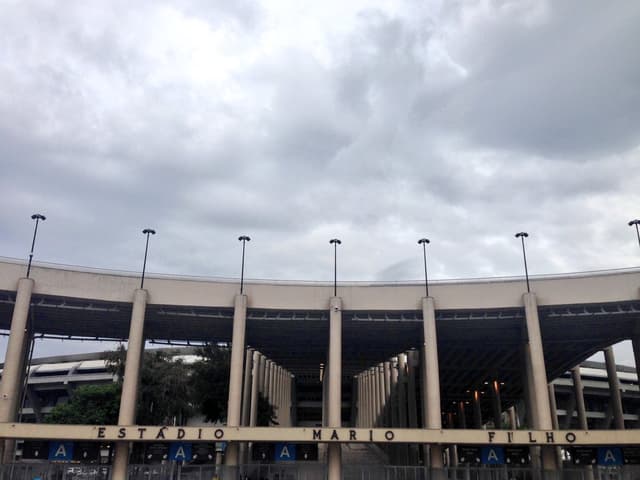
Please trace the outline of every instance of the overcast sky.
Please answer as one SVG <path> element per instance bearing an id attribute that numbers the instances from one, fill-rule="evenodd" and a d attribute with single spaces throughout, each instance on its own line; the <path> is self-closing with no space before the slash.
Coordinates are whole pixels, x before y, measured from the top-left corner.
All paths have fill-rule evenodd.
<path id="1" fill-rule="evenodd" d="M 526 229 L 531 273 L 555 273 L 640 265 L 640 248 L 628 221 L 640 216 L 640 2 L 560 1 L 386 1 L 366 0 L 303 2 L 296 0 L 55 2 L 5 0 L 0 15 L 0 256 L 24 258 L 28 252 L 33 226 L 29 216 L 38 211 L 49 217 L 39 231 L 36 260 L 126 270 L 140 270 L 144 244 L 141 228 L 152 227 L 158 231 L 151 244 L 148 269 L 153 272 L 233 277 L 239 276 L 240 234 L 250 235 L 246 275 L 255 278 L 330 280 L 332 275 L 331 237 L 340 237 L 339 278 L 346 280 L 412 280 L 421 278 L 421 252 L 415 240 L 428 236 L 431 274 L 437 279 L 522 274 L 522 258 L 514 233 Z"/>

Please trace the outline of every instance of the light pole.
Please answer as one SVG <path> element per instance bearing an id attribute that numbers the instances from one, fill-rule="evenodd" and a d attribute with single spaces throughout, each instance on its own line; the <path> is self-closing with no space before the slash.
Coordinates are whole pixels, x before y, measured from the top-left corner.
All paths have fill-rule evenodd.
<path id="1" fill-rule="evenodd" d="M 36 213 L 31 216 L 32 219 L 35 220 L 35 224 L 32 242 L 31 249 L 29 255 L 28 265 L 27 269 L 26 278 L 29 278 L 33 255 L 34 255 L 34 250 L 38 227 L 38 223 L 41 219 L 43 221 L 47 219 L 43 214 Z"/>
<path id="2" fill-rule="evenodd" d="M 530 288 L 527 265 L 526 254 L 524 239 L 529 236 L 527 232 L 520 232 L 515 234 L 515 237 L 521 239 L 522 245 L 523 257 L 524 261 L 525 273 L 527 288 L 527 292 L 530 293 Z"/>
<path id="3" fill-rule="evenodd" d="M 241 272 L 241 276 L 240 293 L 242 296 L 243 292 L 243 284 L 244 274 L 245 252 L 245 246 L 246 242 L 251 240 L 249 236 L 243 235 L 238 238 L 238 240 L 242 242 L 242 255 Z"/>
<path id="4" fill-rule="evenodd" d="M 429 297 L 428 279 L 427 268 L 426 248 L 426 244 L 430 244 L 430 240 L 426 238 L 421 238 L 423 239 L 418 240 L 418 244 L 421 244 L 423 247 L 424 268 L 425 278 L 425 283 L 426 297 Z"/>
<path id="5" fill-rule="evenodd" d="M 144 284 L 146 265 L 148 250 L 149 242 L 149 238 L 150 234 L 155 235 L 156 231 L 150 228 L 146 228 L 141 232 L 146 235 L 146 242 L 142 273 L 140 289 L 142 289 Z"/>
<path id="6" fill-rule="evenodd" d="M 337 295 L 337 245 L 341 245 L 341 240 L 334 238 L 335 239 L 331 239 L 329 243 L 334 245 L 334 297 L 338 296 Z"/>
<path id="7" fill-rule="evenodd" d="M 640 231 L 639 227 L 640 223 L 640 219 L 635 219 L 628 222 L 629 227 L 630 226 L 635 226 L 636 231 L 639 245 L 640 247 Z"/>

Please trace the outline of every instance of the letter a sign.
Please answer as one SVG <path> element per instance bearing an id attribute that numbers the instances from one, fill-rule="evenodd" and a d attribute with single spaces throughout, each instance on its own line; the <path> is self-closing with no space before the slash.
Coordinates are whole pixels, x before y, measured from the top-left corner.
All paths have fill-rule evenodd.
<path id="1" fill-rule="evenodd" d="M 67 442 L 51 441 L 49 447 L 49 455 L 48 459 L 51 461 L 66 462 L 72 461 L 74 446 L 73 442 Z"/>
<path id="2" fill-rule="evenodd" d="M 481 464 L 491 465 L 504 464 L 505 460 L 504 448 L 497 446 L 486 446 L 481 449 Z"/>
<path id="3" fill-rule="evenodd" d="M 275 450 L 275 460 L 279 462 L 296 461 L 296 445 L 289 443 L 277 443 Z"/>
<path id="4" fill-rule="evenodd" d="M 192 443 L 176 442 L 170 443 L 169 458 L 171 461 L 182 462 L 188 462 L 192 460 Z"/>
<path id="5" fill-rule="evenodd" d="M 597 449 L 597 457 L 598 465 L 607 466 L 615 466 L 623 464 L 623 459 L 622 452 L 621 448 L 617 447 L 601 447 Z"/>

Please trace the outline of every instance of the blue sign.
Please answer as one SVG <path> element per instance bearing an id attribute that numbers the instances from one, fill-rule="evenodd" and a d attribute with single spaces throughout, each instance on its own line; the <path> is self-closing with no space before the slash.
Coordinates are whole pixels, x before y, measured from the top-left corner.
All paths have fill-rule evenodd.
<path id="1" fill-rule="evenodd" d="M 485 446 L 481 448 L 481 463 L 487 465 L 501 465 L 505 463 L 505 455 L 504 448 L 499 446 Z"/>
<path id="2" fill-rule="evenodd" d="M 291 443 L 276 443 L 275 448 L 275 461 L 281 462 L 292 461 L 296 461 L 296 445 Z"/>
<path id="3" fill-rule="evenodd" d="M 73 454 L 74 446 L 73 442 L 67 442 L 51 441 L 49 445 L 49 454 L 48 459 L 52 461 L 70 462 L 73 458 Z"/>
<path id="4" fill-rule="evenodd" d="M 607 466 L 617 466 L 623 464 L 623 457 L 621 448 L 617 447 L 599 447 L 597 450 L 597 461 L 598 465 Z"/>
<path id="5" fill-rule="evenodd" d="M 177 442 L 173 442 L 170 444 L 169 455 L 169 461 L 179 461 L 188 462 L 192 460 L 192 443 Z"/>

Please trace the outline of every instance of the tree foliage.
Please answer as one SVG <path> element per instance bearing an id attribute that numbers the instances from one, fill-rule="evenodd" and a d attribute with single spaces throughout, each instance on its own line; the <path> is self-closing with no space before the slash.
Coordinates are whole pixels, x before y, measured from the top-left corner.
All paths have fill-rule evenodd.
<path id="1" fill-rule="evenodd" d="M 46 423 L 67 424 L 79 424 L 102 425 L 117 424 L 120 399 L 120 386 L 115 383 L 100 385 L 84 385 L 79 387 L 74 390 L 68 402 L 55 406 L 45 419 Z"/>
<path id="2" fill-rule="evenodd" d="M 152 350 L 144 353 L 138 390 L 138 396 L 136 420 L 138 424 L 155 425 L 182 425 L 193 412 L 193 407 L 190 400 L 192 391 L 191 385 L 192 379 L 192 369 L 180 359 L 174 360 L 168 351 Z M 115 351 L 108 354 L 107 361 L 109 370 L 116 375 L 120 384 L 124 377 L 126 350 L 122 346 Z"/>
<path id="3" fill-rule="evenodd" d="M 192 382 L 194 404 L 204 417 L 207 422 L 226 421 L 230 370 L 230 351 L 228 347 L 223 347 L 209 343 L 199 349 L 197 354 L 201 359 L 192 365 L 193 371 Z M 257 426 L 266 426 L 277 423 L 274 419 L 274 409 L 264 396 L 258 395 Z"/>
<path id="4" fill-rule="evenodd" d="M 143 358 L 138 393 L 136 422 L 141 425 L 184 425 L 189 417 L 196 413 L 202 414 L 207 422 L 225 421 L 227 414 L 228 388 L 230 361 L 230 349 L 213 344 L 208 344 L 198 350 L 199 360 L 190 365 L 179 359 L 174 360 L 171 352 L 156 350 L 146 351 Z M 78 387 L 71 395 L 69 402 L 56 406 L 46 418 L 47 423 L 76 424 L 117 424 L 121 389 L 125 370 L 126 350 L 122 346 L 106 355 L 108 370 L 116 376 L 117 383 L 105 385 L 90 385 Z M 275 424 L 273 407 L 263 396 L 259 394 L 257 423 L 260 427 Z"/>

